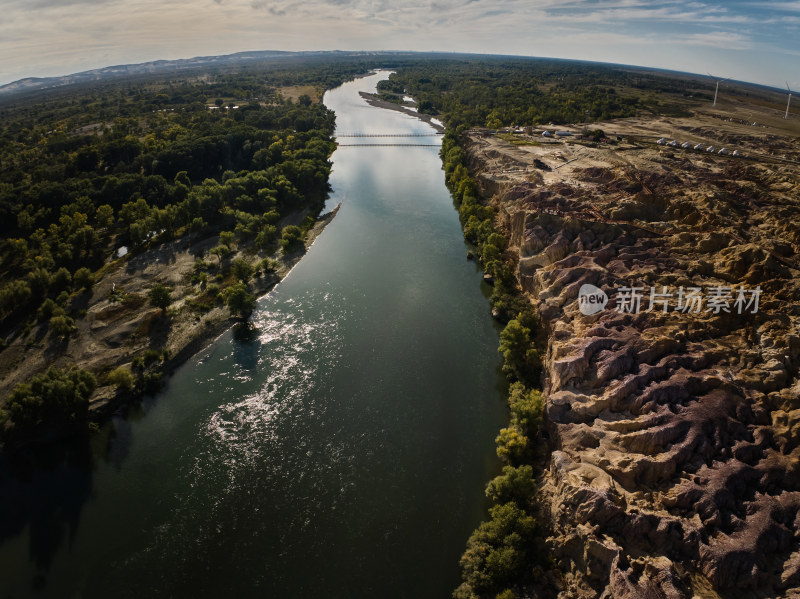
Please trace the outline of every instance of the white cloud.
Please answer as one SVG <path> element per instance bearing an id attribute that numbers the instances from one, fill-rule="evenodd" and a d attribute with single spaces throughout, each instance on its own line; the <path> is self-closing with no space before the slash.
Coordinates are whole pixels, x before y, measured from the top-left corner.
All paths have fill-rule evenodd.
<path id="1" fill-rule="evenodd" d="M 728 32 L 710 32 L 679 36 L 676 41 L 692 45 L 711 46 L 719 48 L 741 50 L 753 48 L 753 42 L 747 37 L 740 34 Z"/>
<path id="2" fill-rule="evenodd" d="M 6 0 L 0 27 L 0 84 L 29 75 L 54 75 L 115 64 L 262 49 L 291 50 L 358 49 L 434 50 L 541 55 L 644 64 L 668 68 L 703 70 L 703 51 L 733 52 L 770 46 L 770 53 L 784 48 L 788 64 L 792 42 L 779 36 L 798 23 L 794 15 L 735 10 L 736 3 L 714 4 L 699 1 L 603 0 L 323 0 L 105 0 Z M 754 14 L 763 22 L 773 19 L 771 40 L 760 39 L 750 28 L 760 26 Z M 694 47 L 694 55 L 682 60 L 678 45 Z M 768 2 L 776 6 L 800 8 L 800 2 Z M 760 71 L 753 69 L 750 75 L 742 73 L 736 77 L 757 79 Z"/>

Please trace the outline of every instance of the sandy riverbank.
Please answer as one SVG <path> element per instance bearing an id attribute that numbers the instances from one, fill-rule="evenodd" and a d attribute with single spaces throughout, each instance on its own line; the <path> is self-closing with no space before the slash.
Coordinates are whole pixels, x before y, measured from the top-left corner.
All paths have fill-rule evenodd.
<path id="1" fill-rule="evenodd" d="M 426 114 L 420 113 L 407 107 L 380 99 L 377 95 L 364 92 L 359 92 L 361 97 L 365 99 L 369 105 L 380 108 L 390 109 L 418 118 L 432 126 L 437 132 L 442 133 L 445 131 L 445 127 L 434 116 Z"/>

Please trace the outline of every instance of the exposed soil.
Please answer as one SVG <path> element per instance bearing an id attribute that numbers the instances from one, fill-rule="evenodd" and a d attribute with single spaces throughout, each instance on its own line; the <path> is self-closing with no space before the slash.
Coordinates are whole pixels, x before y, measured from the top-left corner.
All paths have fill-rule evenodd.
<path id="1" fill-rule="evenodd" d="M 563 140 L 521 135 L 513 138 L 518 145 L 482 130 L 466 134 L 471 164 L 485 194 L 498 207 L 522 288 L 537 308 L 548 338 L 543 383 L 552 453 L 541 491 L 542 515 L 562 578 L 562 597 L 742 598 L 800 596 L 800 242 L 800 120 L 785 121 L 774 111 L 738 102 L 704 110 L 689 118 L 628 119 L 588 125 L 605 131 L 608 143 L 577 138 L 583 127 L 564 127 L 577 135 Z M 727 313 L 704 304 L 699 313 L 676 312 L 678 288 L 701 287 L 706 300 L 713 286 L 731 289 Z M 610 299 L 605 310 L 585 316 L 578 307 L 579 289 L 587 283 L 604 290 Z M 742 158 L 655 144 L 660 137 L 740 150 Z M 758 311 L 735 309 L 736 289 L 762 289 Z M 623 311 L 619 288 L 643 287 L 640 313 Z M 658 302 L 649 313 L 650 290 L 672 292 L 667 314 Z"/>
<path id="2" fill-rule="evenodd" d="M 361 97 L 365 99 L 369 105 L 380 108 L 394 110 L 417 118 L 427 123 L 440 133 L 444 132 L 445 128 L 434 116 L 418 112 L 406 106 L 380 99 L 377 95 L 364 92 L 359 92 Z"/>

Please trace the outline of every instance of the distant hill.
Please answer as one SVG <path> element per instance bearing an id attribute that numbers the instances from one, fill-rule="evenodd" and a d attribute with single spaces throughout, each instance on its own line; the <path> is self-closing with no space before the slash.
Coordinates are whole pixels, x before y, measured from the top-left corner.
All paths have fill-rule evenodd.
<path id="1" fill-rule="evenodd" d="M 90 70 L 63 76 L 41 78 L 31 77 L 22 79 L 0 86 L 0 96 L 57 88 L 75 84 L 82 84 L 134 76 L 184 71 L 202 68 L 240 64 L 285 58 L 298 58 L 316 56 L 348 56 L 373 55 L 375 53 L 330 51 L 322 52 L 251 51 L 219 56 L 208 56 L 174 60 L 160 60 L 137 64 L 119 65 Z"/>

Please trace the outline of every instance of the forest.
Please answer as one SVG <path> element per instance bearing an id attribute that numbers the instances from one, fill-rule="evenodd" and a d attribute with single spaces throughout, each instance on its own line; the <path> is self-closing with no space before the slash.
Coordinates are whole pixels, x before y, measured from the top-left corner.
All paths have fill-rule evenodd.
<path id="1" fill-rule="evenodd" d="M 205 285 L 212 265 L 200 260 L 195 271 L 199 298 L 187 304 L 202 313 L 218 301 L 226 301 L 232 313 L 245 314 L 253 302 L 243 285 L 256 270 L 270 268 L 267 258 L 253 265 L 242 260 L 227 260 L 233 244 L 248 245 L 266 255 L 278 249 L 293 250 L 324 205 L 328 190 L 335 115 L 306 94 L 293 101 L 282 96 L 281 87 L 311 84 L 321 91 L 366 70 L 358 60 L 339 64 L 309 64 L 302 68 L 264 70 L 254 67 L 205 73 L 201 76 L 120 81 L 44 94 L 36 102 L 28 98 L 0 104 L 0 350 L 19 337 L 36 342 L 35 332 L 44 330 L 65 344 L 86 312 L 84 297 L 103 276 L 117 248 L 125 247 L 131 255 L 190 234 L 199 239 L 219 236 L 219 243 L 211 251 L 220 267 L 215 282 Z M 0 430 L 34 428 L 42 424 L 82 421 L 99 373 L 53 368 L 16 387 L 0 412 Z M 135 362 L 132 372 L 103 373 L 104 382 L 117 381 L 122 389 L 131 386 L 131 375 L 142 391 L 150 388 L 144 363 L 137 374 Z M 279 227 L 281 219 L 297 212 L 311 216 L 300 226 Z M 151 306 L 169 306 L 169 293 L 150 295 Z"/>
<path id="2" fill-rule="evenodd" d="M 454 128 L 460 126 L 497 128 L 510 125 L 559 124 L 594 121 L 633 116 L 640 113 L 684 114 L 686 101 L 690 96 L 696 100 L 708 94 L 693 81 L 669 77 L 640 69 L 614 67 L 609 65 L 545 59 L 476 57 L 471 59 L 428 60 L 416 65 L 400 68 L 380 90 L 385 95 L 407 93 L 417 100 L 420 111 L 443 116 L 448 127 Z"/>

